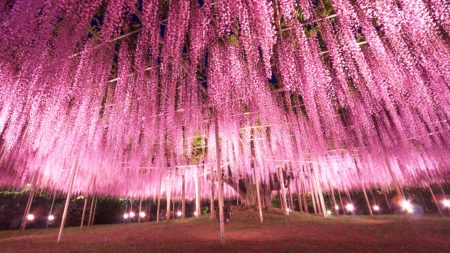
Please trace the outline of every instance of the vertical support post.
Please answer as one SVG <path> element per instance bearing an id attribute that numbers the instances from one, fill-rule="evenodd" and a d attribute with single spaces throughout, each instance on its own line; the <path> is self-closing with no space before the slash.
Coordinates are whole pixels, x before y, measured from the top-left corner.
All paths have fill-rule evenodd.
<path id="1" fill-rule="evenodd" d="M 405 198 L 403 192 L 400 187 L 397 179 L 393 171 L 390 163 L 387 157 L 386 151 L 384 151 L 384 156 L 387 167 L 390 174 L 394 183 L 394 185 L 398 195 L 399 196 L 403 199 Z"/>
<path id="2" fill-rule="evenodd" d="M 257 177 L 256 172 L 254 168 L 254 174 L 256 187 L 257 195 L 258 207 L 260 222 L 263 223 L 263 218 L 262 207 L 260 191 L 259 184 L 260 184 L 258 176 Z"/>
<path id="3" fill-rule="evenodd" d="M 279 167 L 278 176 L 279 174 L 279 181 L 281 189 L 281 197 L 283 209 L 283 211 L 285 215 L 289 215 L 287 204 L 286 191 L 284 183 L 284 177 L 283 172 L 281 167 Z"/>
<path id="4" fill-rule="evenodd" d="M 370 215 L 373 216 L 372 208 L 369 201 L 365 188 L 365 186 L 366 185 L 362 184 L 362 188 L 366 204 Z"/>
<path id="5" fill-rule="evenodd" d="M 298 180 L 299 182 L 298 178 L 295 179 L 296 191 L 298 202 L 298 204 L 299 212 L 303 212 L 301 197 L 301 195 L 299 189 L 299 184 Z"/>
<path id="6" fill-rule="evenodd" d="M 84 197 L 84 202 L 82 214 L 80 225 L 80 229 L 83 228 L 84 225 L 85 215 L 87 204 L 88 199 L 86 195 Z"/>
<path id="7" fill-rule="evenodd" d="M 214 180 L 215 182 L 214 176 L 214 172 L 212 168 L 211 167 L 210 178 L 210 220 L 215 219 L 215 213 L 214 196 Z"/>
<path id="8" fill-rule="evenodd" d="M 200 212 L 200 202 L 199 189 L 198 172 L 198 166 L 195 166 L 194 172 L 194 176 L 195 192 L 195 203 L 196 217 L 199 217 L 201 213 Z"/>
<path id="9" fill-rule="evenodd" d="M 125 205 L 125 214 L 129 213 L 128 212 L 128 202 L 125 198 L 126 207 Z M 124 219 L 123 223 L 127 223 L 127 219 L 124 218 Z M 89 224 L 91 219 L 92 218 L 89 218 Z"/>
<path id="10" fill-rule="evenodd" d="M 221 151 L 220 147 L 218 115 L 215 115 L 215 132 L 216 154 L 216 164 L 218 183 L 218 198 L 219 212 L 220 234 L 220 242 L 223 246 L 225 244 L 225 240 L 224 217 L 224 209 L 223 188 L 222 168 L 221 165 Z"/>
<path id="11" fill-rule="evenodd" d="M 27 219 L 27 217 L 30 211 L 33 199 L 34 199 L 35 192 L 33 188 L 32 187 L 27 203 L 22 220 L 21 226 L 21 230 L 24 231 L 26 227 Z"/>
<path id="12" fill-rule="evenodd" d="M 171 180 L 170 178 L 169 185 L 170 186 L 166 187 L 166 221 L 168 221 L 170 220 L 171 202 Z"/>
<path id="13" fill-rule="evenodd" d="M 185 206 L 185 174 L 183 174 L 182 177 L 182 201 L 181 199 L 182 203 L 182 209 L 181 207 L 182 215 L 182 219 L 184 220 L 186 216 L 185 209 L 186 211 Z"/>
<path id="14" fill-rule="evenodd" d="M 309 176 L 310 185 L 311 189 L 311 197 L 313 206 L 314 214 L 317 215 L 316 198 L 312 177 L 311 173 Z"/>
<path id="15" fill-rule="evenodd" d="M 289 198 L 290 206 L 290 208 L 293 212 L 295 208 L 293 202 L 293 198 L 291 188 L 291 180 L 288 187 Z"/>
<path id="16" fill-rule="evenodd" d="M 89 225 L 90 226 L 92 226 L 94 224 L 96 212 L 97 202 L 98 198 L 95 198 L 94 208 L 91 222 Z"/>
<path id="17" fill-rule="evenodd" d="M 56 191 L 54 191 L 52 202 L 50 208 L 49 214 L 47 218 L 47 222 L 46 226 L 48 229 L 48 220 L 49 222 L 48 218 L 51 214 L 52 215 L 54 205 L 56 196 Z"/>
<path id="18" fill-rule="evenodd" d="M 338 191 L 338 195 L 341 206 L 341 208 L 343 211 L 344 216 L 346 213 L 345 206 L 344 208 L 343 201 L 341 196 L 341 192 L 339 188 Z"/>
<path id="19" fill-rule="evenodd" d="M 139 224 L 141 219 L 142 205 L 142 199 L 140 196 L 139 201 L 139 209 L 138 218 L 138 222 Z"/>
<path id="20" fill-rule="evenodd" d="M 391 214 L 392 212 L 392 211 L 390 203 L 387 197 L 387 195 L 388 194 L 384 193 L 385 200 L 387 204 L 388 208 L 390 212 Z"/>
<path id="21" fill-rule="evenodd" d="M 441 209 L 439 205 L 439 203 L 436 198 L 434 193 L 430 185 L 428 185 L 428 188 L 431 194 L 433 201 L 435 204 L 440 215 L 442 216 L 443 214 Z"/>
<path id="22" fill-rule="evenodd" d="M 332 199 L 333 206 L 332 208 L 335 212 L 336 216 L 339 216 L 339 209 L 337 209 L 335 208 L 339 205 L 337 205 L 337 201 L 336 201 L 334 189 L 329 182 L 328 182 L 331 192 L 330 192 Z"/>
<path id="23" fill-rule="evenodd" d="M 314 180 L 317 188 L 318 200 L 319 201 L 322 212 L 323 213 L 321 213 L 323 217 L 326 217 L 326 208 L 323 196 L 321 185 L 320 185 L 316 171 L 315 169 L 314 171 Z"/>
<path id="24" fill-rule="evenodd" d="M 306 192 L 305 185 L 303 181 L 300 181 L 300 185 L 302 193 L 302 198 L 304 211 L 309 214 L 308 205 L 306 196 Z"/>
<path id="25" fill-rule="evenodd" d="M 95 195 L 93 195 L 91 201 L 90 209 L 89 213 L 88 224 L 86 225 L 90 226 L 92 219 L 92 217 L 94 206 Z"/>
<path id="26" fill-rule="evenodd" d="M 62 218 L 58 235 L 57 242 L 58 243 L 60 242 L 65 224 L 67 216 L 69 206 L 70 202 L 70 197 L 71 199 L 73 185 L 75 180 L 78 168 L 78 162 L 76 162 L 72 167 L 72 174 L 70 182 L 68 187 L 66 200 Z"/>
<path id="27" fill-rule="evenodd" d="M 160 212 L 161 196 L 161 183 L 162 177 L 160 174 L 160 178 L 158 186 L 158 190 L 157 205 L 157 215 L 156 222 L 159 223 L 160 217 Z"/>
<path id="28" fill-rule="evenodd" d="M 365 187 L 365 185 L 362 180 L 361 176 L 361 172 L 358 166 L 356 159 L 354 159 L 355 167 L 356 167 L 359 179 L 361 185 L 365 200 L 368 210 L 370 215 L 373 216 L 372 208 L 369 200 L 367 194 Z"/>

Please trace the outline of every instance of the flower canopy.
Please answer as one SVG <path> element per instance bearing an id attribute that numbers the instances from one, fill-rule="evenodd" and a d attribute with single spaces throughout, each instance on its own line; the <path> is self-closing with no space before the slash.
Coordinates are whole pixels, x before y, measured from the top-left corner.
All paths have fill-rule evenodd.
<path id="1" fill-rule="evenodd" d="M 272 182 L 281 167 L 288 178 L 298 178 L 308 189 L 314 177 L 324 190 L 331 187 L 358 188 L 362 185 L 387 188 L 395 185 L 419 185 L 449 180 L 450 164 L 450 91 L 450 7 L 447 0 L 220 0 L 90 0 L 14 0 L 0 3 L 0 185 L 18 188 L 30 183 L 37 187 L 65 191 L 71 174 L 77 172 L 74 191 L 116 196 L 155 196 L 159 188 L 178 194 L 184 176 L 188 196 L 193 197 L 196 178 L 205 185 L 217 162 L 214 123 L 218 121 L 223 176 L 228 183 L 255 176 L 263 182 Z M 208 194 L 208 187 L 201 187 L 203 194 Z M 228 186 L 226 195 L 235 192 Z"/>

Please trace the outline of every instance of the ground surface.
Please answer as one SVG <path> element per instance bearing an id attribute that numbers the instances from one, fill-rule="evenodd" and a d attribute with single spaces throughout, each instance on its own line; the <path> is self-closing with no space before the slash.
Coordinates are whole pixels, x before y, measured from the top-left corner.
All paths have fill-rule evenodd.
<path id="1" fill-rule="evenodd" d="M 226 246 L 220 246 L 218 240 L 218 224 L 207 217 L 183 221 L 165 222 L 158 224 L 153 223 L 108 225 L 89 227 L 82 230 L 74 227 L 64 229 L 63 241 L 56 245 L 57 229 L 37 230 L 29 230 L 23 233 L 16 231 L 0 231 L 0 252 L 4 253 L 37 252 L 194 252 L 198 253 L 209 252 L 231 252 L 235 253 L 244 252 L 356 252 L 450 252 L 450 218 L 430 217 L 382 216 L 373 218 L 365 217 L 333 217 L 324 219 L 319 217 L 296 214 L 286 217 L 266 213 L 264 223 L 260 224 L 257 218 L 257 213 L 250 211 L 236 211 L 230 224 L 226 225 Z"/>

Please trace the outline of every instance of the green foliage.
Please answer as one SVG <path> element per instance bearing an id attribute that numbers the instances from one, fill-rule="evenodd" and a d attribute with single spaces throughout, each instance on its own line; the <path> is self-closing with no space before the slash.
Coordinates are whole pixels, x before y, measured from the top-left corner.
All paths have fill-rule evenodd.
<path id="1" fill-rule="evenodd" d="M 305 33 L 308 38 L 312 37 L 314 33 L 318 32 L 319 30 L 319 26 L 315 25 L 306 25 L 308 26 L 304 26 Z"/>
<path id="2" fill-rule="evenodd" d="M 240 42 L 239 41 L 237 37 L 233 34 L 230 36 L 229 35 L 228 42 L 231 43 L 229 44 L 234 46 L 236 45 Z"/>
<path id="3" fill-rule="evenodd" d="M 281 208 L 280 200 L 277 198 L 273 198 L 272 201 L 272 206 L 275 208 Z"/>
<path id="4" fill-rule="evenodd" d="M 301 9 L 300 10 L 300 6 L 298 6 L 297 9 L 297 19 L 299 22 L 304 23 L 306 21 Z"/>
<path id="5" fill-rule="evenodd" d="M 207 143 L 207 138 L 206 138 L 199 133 L 197 133 L 192 139 L 191 144 L 190 142 L 191 148 L 191 153 L 187 155 L 187 150 L 184 151 L 185 155 L 185 157 L 191 161 L 193 163 L 197 163 L 206 155 L 208 150 Z"/>
<path id="6" fill-rule="evenodd" d="M 320 0 L 320 2 L 318 6 L 317 12 L 320 17 L 326 17 L 331 15 L 335 13 L 332 5 L 330 0 Z"/>

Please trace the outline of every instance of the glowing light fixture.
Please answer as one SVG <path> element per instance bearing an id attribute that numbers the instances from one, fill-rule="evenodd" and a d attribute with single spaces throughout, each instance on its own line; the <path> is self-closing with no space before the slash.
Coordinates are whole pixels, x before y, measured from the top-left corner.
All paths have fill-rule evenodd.
<path id="1" fill-rule="evenodd" d="M 143 218 L 146 216 L 146 213 L 141 211 L 139 214 L 140 217 Z"/>
<path id="2" fill-rule="evenodd" d="M 198 216 L 198 212 L 196 211 L 194 211 L 194 216 Z"/>
<path id="3" fill-rule="evenodd" d="M 352 212 L 353 212 L 355 208 L 353 204 L 351 203 L 347 203 L 345 207 L 347 211 Z"/>
<path id="4" fill-rule="evenodd" d="M 330 210 L 328 210 L 326 211 L 327 215 L 332 215 L 332 211 Z"/>
<path id="5" fill-rule="evenodd" d="M 177 211 L 177 213 L 176 213 L 178 217 L 181 217 L 182 216 L 182 212 L 181 211 Z"/>
<path id="6" fill-rule="evenodd" d="M 335 205 L 334 209 L 337 210 L 339 210 L 341 208 L 337 205 Z"/>
<path id="7" fill-rule="evenodd" d="M 373 208 L 373 210 L 378 212 L 380 209 L 380 207 L 378 205 L 374 205 Z"/>
<path id="8" fill-rule="evenodd" d="M 131 218 L 135 217 L 135 214 L 132 210 L 129 214 L 130 219 Z"/>
<path id="9" fill-rule="evenodd" d="M 128 219 L 129 217 L 129 216 L 126 212 L 123 216 L 124 219 Z"/>
<path id="10" fill-rule="evenodd" d="M 35 218 L 36 217 L 32 214 L 28 214 L 26 218 L 27 218 L 28 221 L 33 221 Z"/>
<path id="11" fill-rule="evenodd" d="M 400 203 L 400 205 L 403 209 L 404 210 L 409 213 L 413 213 L 413 207 L 412 203 L 408 200 L 402 200 Z"/>
<path id="12" fill-rule="evenodd" d="M 53 221 L 55 218 L 55 216 L 53 215 L 49 215 L 48 218 L 49 221 Z"/>
<path id="13" fill-rule="evenodd" d="M 443 198 L 442 203 L 445 208 L 450 208 L 450 200 L 448 199 L 444 199 Z"/>

